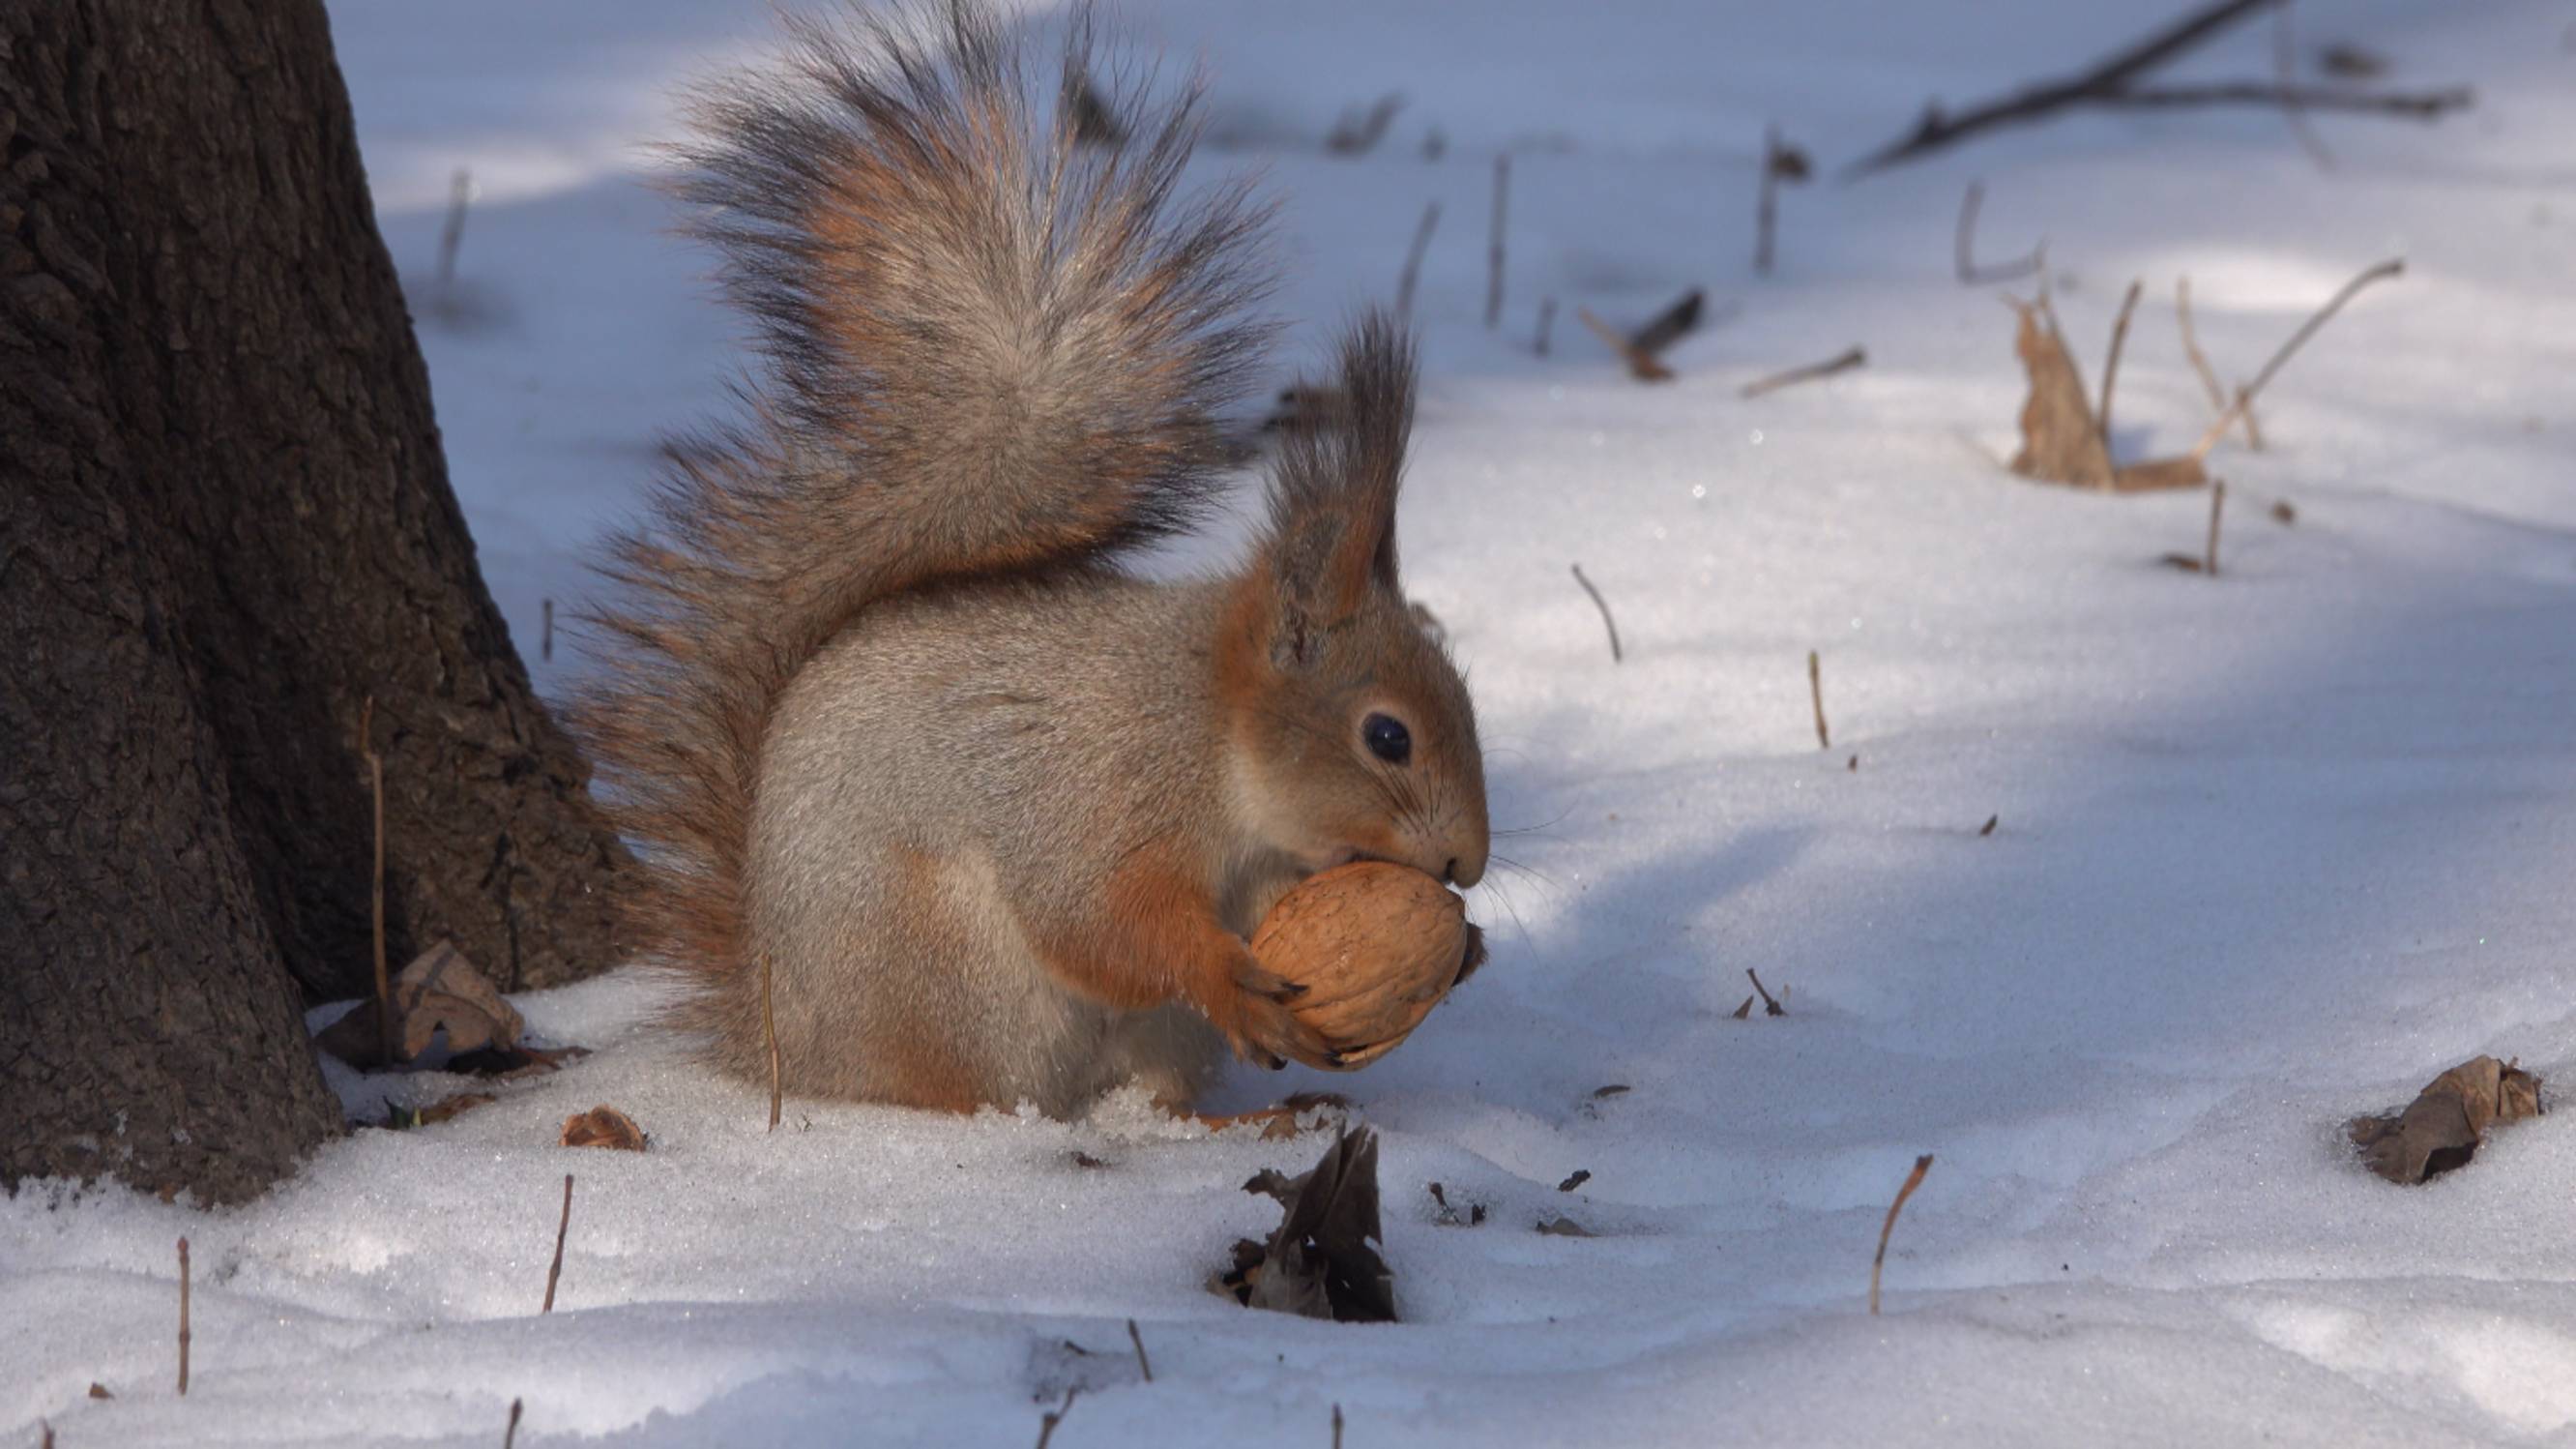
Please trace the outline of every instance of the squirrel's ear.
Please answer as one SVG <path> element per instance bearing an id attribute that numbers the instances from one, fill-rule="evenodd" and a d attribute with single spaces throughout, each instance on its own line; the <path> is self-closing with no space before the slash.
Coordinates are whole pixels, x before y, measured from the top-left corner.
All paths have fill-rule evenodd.
<path id="1" fill-rule="evenodd" d="M 1381 311 L 1372 309 L 1351 328 L 1341 344 L 1339 414 L 1291 429 L 1283 438 L 1272 483 L 1272 523 L 1265 553 L 1277 600 L 1271 647 L 1274 661 L 1285 669 L 1311 663 L 1324 632 L 1353 615 L 1376 588 L 1399 589 L 1395 533 L 1396 507 L 1414 400 L 1416 361 L 1410 339 Z"/>

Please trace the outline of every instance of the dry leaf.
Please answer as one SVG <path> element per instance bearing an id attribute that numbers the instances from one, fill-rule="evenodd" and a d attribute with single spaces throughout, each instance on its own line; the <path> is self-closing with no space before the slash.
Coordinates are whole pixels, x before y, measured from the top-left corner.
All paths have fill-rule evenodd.
<path id="1" fill-rule="evenodd" d="M 2026 304 L 2007 298 L 2018 315 L 2015 349 L 2029 376 L 2030 391 L 2020 415 L 2022 447 L 2010 464 L 2013 472 L 2044 481 L 2099 488 L 2111 486 L 2113 467 L 2078 369 L 2046 303 Z"/>
<path id="2" fill-rule="evenodd" d="M 640 1152 L 646 1150 L 647 1140 L 643 1131 L 630 1117 L 608 1105 L 598 1105 L 588 1112 L 568 1117 L 563 1124 L 560 1145 L 568 1147 L 601 1147 Z"/>
<path id="3" fill-rule="evenodd" d="M 1536 1230 L 1543 1235 L 1591 1238 L 1598 1235 L 1569 1217 L 1558 1216 L 1539 1222 Z"/>
<path id="4" fill-rule="evenodd" d="M 1572 1192 L 1590 1179 L 1592 1175 L 1587 1169 L 1578 1169 L 1558 1184 L 1558 1189 L 1561 1193 Z"/>
<path id="5" fill-rule="evenodd" d="M 1221 1287 L 1247 1306 L 1345 1322 L 1395 1322 L 1391 1273 L 1373 1242 L 1382 1242 L 1376 1139 L 1367 1129 L 1345 1129 L 1310 1172 L 1291 1179 L 1267 1169 L 1246 1183 L 1244 1190 L 1269 1194 L 1285 1206 L 1282 1224 L 1266 1244 L 1240 1239 L 1234 1247 L 1234 1268 L 1218 1280 Z"/>
<path id="6" fill-rule="evenodd" d="M 488 1048 L 514 1050 L 523 1027 L 522 1017 L 450 942 L 440 941 L 404 968 L 391 987 L 398 1064 L 418 1060 L 443 1034 L 449 1053 L 460 1055 Z M 360 1068 L 386 1066 L 380 1056 L 376 1001 L 370 999 L 317 1035 L 317 1046 Z"/>
<path id="7" fill-rule="evenodd" d="M 2541 1114 L 2540 1078 L 2516 1065 L 2482 1055 L 2442 1073 L 2400 1112 L 2350 1119 L 2346 1129 L 2369 1169 L 2397 1183 L 2418 1183 L 2468 1163 L 2492 1127 Z"/>
<path id="8" fill-rule="evenodd" d="M 464 1113 L 497 1100 L 493 1093 L 467 1092 L 444 1098 L 411 1114 L 410 1126 L 428 1125 L 450 1120 Z"/>
<path id="9" fill-rule="evenodd" d="M 115 1396 L 102 1384 L 94 1381 L 88 1387 L 87 1393 L 90 1398 L 100 1400 L 109 1400 Z"/>

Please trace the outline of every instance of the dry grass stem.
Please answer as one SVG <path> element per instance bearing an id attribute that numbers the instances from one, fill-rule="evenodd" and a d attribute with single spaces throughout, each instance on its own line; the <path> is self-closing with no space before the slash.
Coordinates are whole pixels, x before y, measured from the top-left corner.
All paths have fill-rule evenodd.
<path id="1" fill-rule="evenodd" d="M 2142 289 L 2142 282 L 2134 280 L 2125 295 L 2111 334 L 2096 416 L 2097 425 L 2106 457 L 2111 453 L 2111 413 L 2115 379 L 2127 332 Z"/>
<path id="2" fill-rule="evenodd" d="M 1866 365 L 1866 350 L 1856 345 L 1826 361 L 1795 368 L 1750 383 L 1740 389 L 1740 396 L 1749 399 L 1758 397 L 1785 387 L 1830 376 Z"/>
<path id="3" fill-rule="evenodd" d="M 2293 354 L 2361 290 L 2375 281 L 2403 274 L 2403 258 L 2393 258 L 2365 270 L 2350 281 L 2300 327 L 2270 359 L 2252 381 L 2237 392 L 2235 400 L 2195 445 L 2191 457 L 2203 459 L 2232 423 L 2249 409 L 2252 401 Z"/>
<path id="4" fill-rule="evenodd" d="M 1783 1016 L 1787 1014 L 1784 1005 L 1770 993 L 1759 980 L 1758 975 L 1752 968 L 1747 968 L 1746 973 L 1764 1005 L 1766 1016 Z M 1749 1010 L 1740 1010 L 1738 1015 L 1749 1015 Z"/>
<path id="5" fill-rule="evenodd" d="M 189 1240 L 183 1236 L 176 1241 L 179 1267 L 179 1305 L 177 1392 L 183 1398 L 188 1392 L 190 1372 L 191 1328 L 191 1298 L 192 1278 Z"/>
<path id="6" fill-rule="evenodd" d="M 1577 562 L 1572 567 L 1573 577 L 1594 602 L 1604 621 L 1611 653 L 1615 664 L 1622 661 L 1623 654 L 1614 619 L 1605 598 L 1585 575 Z"/>
<path id="7" fill-rule="evenodd" d="M 1983 186 L 1981 181 L 1970 181 L 1964 195 L 1954 234 L 1954 263 L 1958 280 L 1964 285 L 1991 285 L 2016 280 L 2039 271 L 2045 264 L 2045 244 L 2041 244 L 2028 256 L 1990 268 L 1981 268 L 1974 262 L 1974 234 L 1982 206 Z"/>
<path id="8" fill-rule="evenodd" d="M 1428 204 L 1414 236 L 1400 277 L 1396 308 L 1400 320 L 1409 322 L 1421 267 L 1440 217 L 1441 206 L 1436 200 Z"/>
<path id="9" fill-rule="evenodd" d="M 1535 331 L 1534 346 L 1535 355 L 1545 357 L 1549 355 L 1552 327 L 1557 305 L 1553 295 L 1542 299 Z"/>
<path id="10" fill-rule="evenodd" d="M 1505 286 L 1505 242 L 1511 158 L 1507 152 L 1496 156 L 1489 248 L 1489 282 L 1486 306 L 1485 325 L 1490 331 L 1499 325 L 1503 309 Z"/>
<path id="11" fill-rule="evenodd" d="M 510 1406 L 503 1449 L 514 1449 L 516 1432 L 520 1424 L 523 1411 L 523 1400 L 514 1398 Z"/>
<path id="12" fill-rule="evenodd" d="M 1036 1442 L 1036 1449 L 1046 1449 L 1056 1428 L 1062 1421 L 1079 1393 L 1079 1388 L 1068 1388 L 1061 1403 L 1056 1409 L 1048 1411 L 1042 1415 L 1040 1432 Z"/>
<path id="13" fill-rule="evenodd" d="M 557 1237 L 547 1279 L 541 1313 L 550 1313 L 555 1301 L 563 1260 L 573 1188 L 573 1175 L 565 1174 L 562 1202 Z"/>
<path id="14" fill-rule="evenodd" d="M 1821 676 L 1820 653 L 1810 650 L 1808 665 L 1815 727 L 1820 749 L 1830 750 L 1830 736 L 1821 694 Z"/>
<path id="15" fill-rule="evenodd" d="M 1890 1237 L 1899 1213 L 1907 1200 L 1923 1181 L 1934 1159 L 1932 1154 L 1924 1154 L 1917 1158 L 1911 1172 L 1893 1200 L 1884 1221 L 1872 1269 L 1869 1293 L 1869 1312 L 1873 1317 L 1880 1314 L 1880 1287 L 1884 1261 Z"/>
<path id="16" fill-rule="evenodd" d="M 1149 1384 L 1153 1382 L 1154 1378 L 1138 1325 L 1134 1319 L 1129 1318 L 1126 1325 L 1137 1360 L 1143 1381 Z"/>

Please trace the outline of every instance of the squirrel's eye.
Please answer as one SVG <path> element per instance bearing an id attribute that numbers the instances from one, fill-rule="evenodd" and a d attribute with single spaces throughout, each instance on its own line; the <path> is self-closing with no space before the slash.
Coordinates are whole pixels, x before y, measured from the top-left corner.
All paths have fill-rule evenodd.
<path id="1" fill-rule="evenodd" d="M 1403 723 L 1386 714 L 1370 714 L 1362 723 L 1363 738 L 1371 753 L 1390 764 L 1403 765 L 1409 760 L 1411 744 L 1410 734 Z"/>

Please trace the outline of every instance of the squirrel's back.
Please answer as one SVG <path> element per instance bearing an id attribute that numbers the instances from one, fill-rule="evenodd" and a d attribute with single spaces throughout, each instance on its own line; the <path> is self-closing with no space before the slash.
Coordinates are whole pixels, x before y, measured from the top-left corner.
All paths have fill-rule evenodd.
<path id="1" fill-rule="evenodd" d="M 756 963 L 746 917 L 755 797 L 775 708 L 797 673 L 872 604 L 924 587 L 1088 567 L 1189 522 L 1224 458 L 1213 415 L 1240 393 L 1263 331 L 1245 312 L 1260 290 L 1257 211 L 1233 188 L 1185 206 L 1174 195 L 1197 125 L 1195 92 L 1148 112 L 1108 101 L 1117 147 L 1088 145 L 1072 98 L 1042 125 L 1029 103 L 1033 83 L 1084 74 L 1079 46 L 1032 78 L 1021 50 L 984 7 L 956 2 L 933 13 L 796 25 L 782 61 L 700 95 L 680 194 L 699 209 L 692 230 L 718 253 L 723 291 L 757 323 L 760 366 L 744 423 L 673 447 L 654 521 L 615 545 L 615 601 L 596 614 L 606 667 L 575 713 L 604 775 L 602 799 L 645 863 L 630 945 L 701 974 L 700 1025 L 722 1029 L 740 997 L 720 984 Z M 1102 104 L 1086 84 L 1080 110 Z"/>

